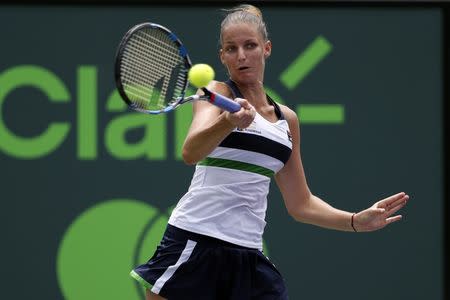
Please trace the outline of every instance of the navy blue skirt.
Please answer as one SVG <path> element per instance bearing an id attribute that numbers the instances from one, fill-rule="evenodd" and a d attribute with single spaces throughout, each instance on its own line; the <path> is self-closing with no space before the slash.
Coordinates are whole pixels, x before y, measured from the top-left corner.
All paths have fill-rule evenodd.
<path id="1" fill-rule="evenodd" d="M 282 277 L 275 267 L 262 252 L 257 249 L 247 248 L 210 237 L 186 231 L 168 224 L 164 235 L 152 258 L 146 263 L 137 267 L 131 271 L 131 276 L 154 293 L 170 300 L 184 299 L 211 300 L 279 300 L 288 299 L 286 286 Z"/>

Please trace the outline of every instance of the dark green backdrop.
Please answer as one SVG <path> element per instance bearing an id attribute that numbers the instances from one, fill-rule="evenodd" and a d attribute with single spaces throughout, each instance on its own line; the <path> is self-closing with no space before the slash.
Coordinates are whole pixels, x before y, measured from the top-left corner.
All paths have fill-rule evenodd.
<path id="1" fill-rule="evenodd" d="M 217 57 L 217 43 L 221 14 L 219 7 L 165 6 L 2 6 L 0 10 L 1 57 L 0 64 L 0 167 L 2 294 L 5 299 L 58 299 L 79 300 L 142 299 L 142 292 L 127 275 L 132 266 L 148 257 L 157 242 L 167 218 L 166 214 L 188 187 L 193 168 L 184 165 L 179 159 L 179 145 L 189 120 L 190 107 L 166 116 L 150 117 L 125 111 L 114 89 L 113 66 L 115 51 L 122 35 L 135 23 L 149 21 L 163 24 L 176 32 L 185 43 L 194 62 L 207 62 L 215 67 L 218 79 L 225 79 L 226 75 Z M 396 192 L 407 191 L 412 201 L 403 211 L 404 220 L 379 232 L 363 234 L 342 233 L 296 223 L 288 216 L 275 184 L 270 194 L 265 240 L 269 255 L 286 279 L 292 299 L 443 299 L 443 122 L 441 12 L 436 8 L 320 8 L 271 5 L 263 8 L 274 50 L 267 64 L 266 82 L 269 92 L 298 112 L 302 121 L 301 132 L 303 161 L 311 190 L 334 206 L 351 211 L 364 209 L 375 201 Z M 57 131 L 53 146 L 42 136 L 50 125 Z"/>

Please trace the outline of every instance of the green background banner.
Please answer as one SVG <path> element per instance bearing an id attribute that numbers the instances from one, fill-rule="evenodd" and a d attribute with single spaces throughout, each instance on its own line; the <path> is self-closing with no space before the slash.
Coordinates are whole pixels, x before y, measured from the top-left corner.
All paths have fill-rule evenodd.
<path id="1" fill-rule="evenodd" d="M 219 27 L 222 15 L 218 6 L 4 6 L 0 10 L 0 33 L 2 37 L 0 68 L 0 167 L 2 294 L 5 299 L 58 299 L 79 300 L 144 299 L 142 291 L 128 275 L 134 265 L 145 261 L 152 253 L 164 229 L 170 211 L 188 187 L 193 169 L 180 161 L 180 149 L 191 115 L 190 104 L 165 116 L 149 116 L 127 111 L 115 90 L 113 72 L 115 51 L 122 36 L 132 25 L 148 20 L 169 27 L 184 41 L 193 61 L 212 64 L 219 80 L 227 79 L 217 55 Z M 268 59 L 265 83 L 269 94 L 296 110 L 301 120 L 302 158 L 311 190 L 334 206 L 351 211 L 364 209 L 375 201 L 400 191 L 409 192 L 412 200 L 403 211 L 404 220 L 381 231 L 364 234 L 337 232 L 295 222 L 287 213 L 275 184 L 269 195 L 265 246 L 271 259 L 285 277 L 291 299 L 442 299 L 444 283 L 443 224 L 444 199 L 442 14 L 439 8 L 321 8 L 271 5 L 262 8 L 273 44 L 272 56 Z"/>

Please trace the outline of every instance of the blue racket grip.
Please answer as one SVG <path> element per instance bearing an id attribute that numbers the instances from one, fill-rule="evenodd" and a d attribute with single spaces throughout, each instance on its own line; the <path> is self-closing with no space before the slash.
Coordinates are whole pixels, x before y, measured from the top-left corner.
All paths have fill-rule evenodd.
<path id="1" fill-rule="evenodd" d="M 209 91 L 210 95 L 209 96 L 209 102 L 229 112 L 233 113 L 238 111 L 241 109 L 241 105 L 238 103 L 226 97 L 216 93 Z"/>

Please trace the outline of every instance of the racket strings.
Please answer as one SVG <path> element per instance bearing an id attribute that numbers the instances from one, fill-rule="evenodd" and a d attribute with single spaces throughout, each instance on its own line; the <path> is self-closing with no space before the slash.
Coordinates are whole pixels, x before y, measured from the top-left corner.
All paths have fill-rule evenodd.
<path id="1" fill-rule="evenodd" d="M 137 37 L 135 39 L 130 41 L 130 47 L 134 47 L 132 49 L 136 51 L 138 55 L 134 56 L 130 53 L 130 58 L 133 59 L 133 58 L 147 67 L 149 67 L 148 71 L 153 71 L 154 74 L 160 74 L 163 72 L 155 72 L 155 70 L 158 71 L 156 63 L 150 66 L 146 63 L 146 60 L 152 62 L 158 59 L 160 62 L 159 66 L 166 67 L 164 71 L 166 74 L 171 72 L 171 69 L 174 65 L 174 55 L 178 55 L 176 51 L 171 52 L 170 55 L 163 55 L 166 53 L 161 52 L 157 53 L 148 51 L 148 46 L 154 46 L 152 45 L 148 45 L 147 41 L 141 38 Z M 144 59 L 140 58 L 143 57 Z"/>
<path id="2" fill-rule="evenodd" d="M 151 94 L 157 81 L 161 79 L 161 72 L 155 72 L 152 66 L 145 62 L 147 61 L 138 58 L 138 56 L 131 56 L 127 58 L 131 60 L 128 64 L 124 64 L 122 68 L 124 77 L 125 77 L 130 81 L 129 88 L 134 90 L 138 90 L 142 89 L 143 94 L 141 94 L 146 100 L 149 94 Z M 135 65 L 144 66 L 148 68 L 149 72 L 136 72 Z"/>
<path id="3" fill-rule="evenodd" d="M 140 63 L 140 64 L 145 65 L 145 60 L 138 60 L 138 57 L 132 56 L 128 56 L 127 58 L 133 61 L 122 64 L 122 79 L 126 85 L 126 90 L 128 91 L 138 98 L 142 98 L 145 102 L 153 92 L 153 88 L 154 84 L 150 85 L 147 83 L 152 82 L 156 82 L 158 74 L 155 76 L 149 76 L 150 74 L 144 73 L 140 73 L 136 72 L 135 66 Z"/>
<path id="4" fill-rule="evenodd" d="M 135 104 L 144 109 L 151 108 L 160 108 L 164 106 L 164 99 L 166 92 L 166 86 L 163 85 L 157 86 L 157 82 L 167 74 L 167 69 L 164 73 L 160 70 L 156 70 L 153 66 L 148 63 L 155 59 L 153 57 L 149 57 L 135 41 L 130 41 L 129 49 L 132 49 L 131 53 L 124 53 L 128 60 L 124 62 L 123 68 L 124 72 L 123 76 L 126 77 L 127 89 L 134 97 L 132 97 Z M 162 89 L 159 91 L 156 89 L 158 88 Z"/>
<path id="5" fill-rule="evenodd" d="M 123 58 L 121 68 L 121 78 L 130 99 L 138 108 L 153 110 L 161 109 L 178 99 L 182 94 L 184 90 L 187 75 L 187 71 L 184 66 L 184 62 L 179 53 L 179 47 L 163 32 L 159 30 L 146 28 L 137 32 L 130 38 L 129 43 L 123 53 Z M 169 90 L 169 84 L 173 86 Z"/>
<path id="6" fill-rule="evenodd" d="M 173 41 L 168 38 L 167 35 L 156 32 L 159 36 L 158 38 L 142 30 L 141 35 L 136 35 L 136 39 L 141 41 L 144 47 L 149 44 L 153 47 L 154 50 L 160 50 L 157 52 L 153 52 L 158 54 L 160 59 L 165 59 L 166 64 L 171 64 L 175 55 L 178 57 L 179 47 L 175 45 Z"/>

